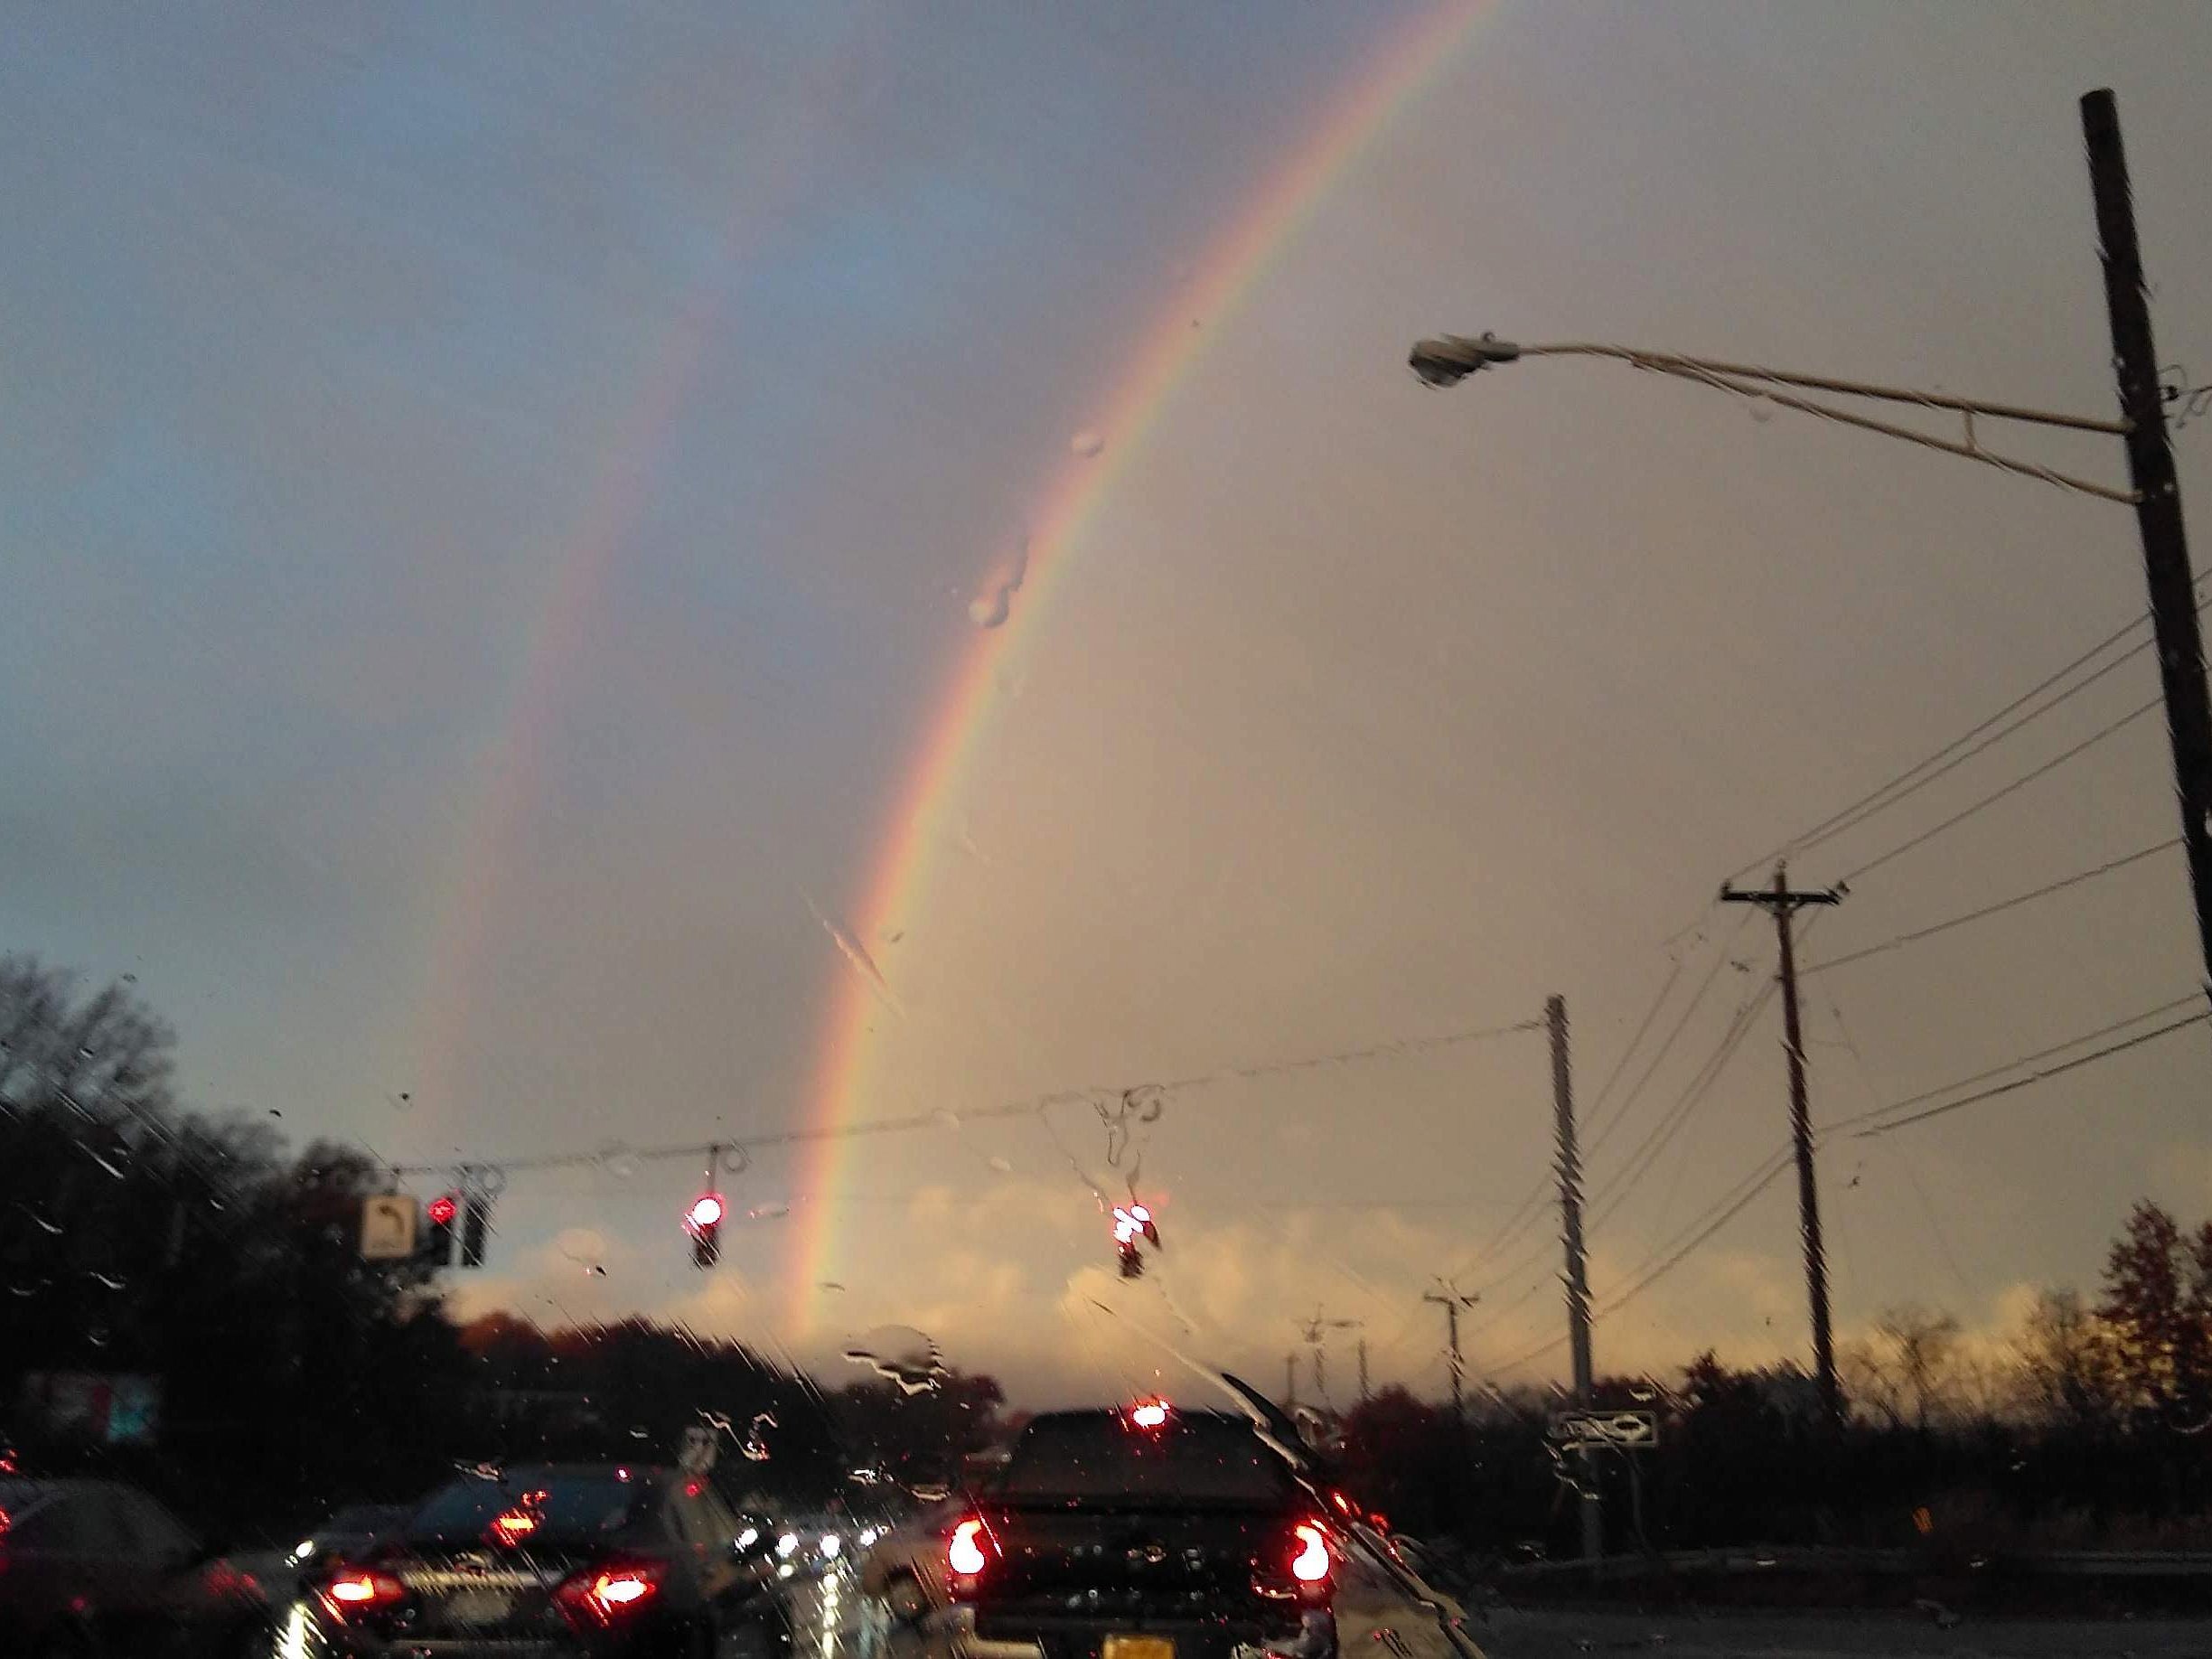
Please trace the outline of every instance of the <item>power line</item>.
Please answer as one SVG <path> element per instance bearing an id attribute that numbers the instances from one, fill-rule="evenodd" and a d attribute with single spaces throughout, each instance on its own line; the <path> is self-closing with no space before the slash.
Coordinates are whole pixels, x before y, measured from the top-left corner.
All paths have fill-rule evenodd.
<path id="1" fill-rule="evenodd" d="M 1730 877 L 1731 881 L 1772 863 L 1774 859 L 1822 841 L 1849 827 L 1842 820 L 1857 822 L 1918 789 L 1927 770 L 1944 762 L 2151 620 L 2148 611 L 2109 634 L 1973 726 L 1862 796 L 1769 851 L 1741 865 Z M 2148 639 L 2045 706 L 2022 717 L 2021 725 L 2049 712 L 2114 668 L 2151 647 Z M 2212 576 L 2209 571 L 2196 583 L 2199 590 Z"/>
<path id="2" fill-rule="evenodd" d="M 2198 1013 L 2010 1082 L 1964 1097 L 1857 1131 L 1856 1138 L 1877 1137 L 2056 1077 L 2139 1046 L 2172 1033 L 2212 1020 L 2212 1011 Z"/>
<path id="3" fill-rule="evenodd" d="M 1653 1057 L 1617 1108 L 1612 1117 L 1602 1125 L 1595 1124 L 1596 1108 L 1592 1108 L 1593 1131 L 1587 1153 L 1593 1160 L 1613 1131 L 1625 1118 L 1673 1047 L 1723 969 L 1730 960 L 1730 949 L 1751 918 L 1746 914 L 1723 941 L 1713 962 Z"/>
<path id="4" fill-rule="evenodd" d="M 2104 726 L 2060 754 L 1926 830 L 1880 854 L 1841 878 L 1847 885 L 1870 871 L 1918 847 L 2039 778 L 2126 726 L 2132 722 L 2162 706 L 2162 697 L 2153 698 Z"/>
<path id="5" fill-rule="evenodd" d="M 1889 1103 L 1823 1124 L 1819 1130 L 1823 1137 L 1929 1101 L 2101 1038 L 2164 1016 L 2200 1001 L 2203 993 L 2191 993 L 2046 1047 Z"/>
<path id="6" fill-rule="evenodd" d="M 1884 942 L 1814 963 L 1800 970 L 1804 974 L 1815 973 L 1857 961 L 1992 916 L 2030 902 L 2114 872 L 2155 855 L 2184 845 L 2180 837 L 2177 836 L 2094 867 L 1920 929 L 1903 933 Z"/>
<path id="7" fill-rule="evenodd" d="M 1820 846 L 1903 801 L 2029 726 L 2035 719 L 2055 708 L 2151 649 L 2151 642 L 2147 640 L 2097 670 L 2057 698 L 2022 716 L 1929 771 L 1878 804 L 1851 817 L 1823 832 L 1798 842 L 1795 852 Z"/>

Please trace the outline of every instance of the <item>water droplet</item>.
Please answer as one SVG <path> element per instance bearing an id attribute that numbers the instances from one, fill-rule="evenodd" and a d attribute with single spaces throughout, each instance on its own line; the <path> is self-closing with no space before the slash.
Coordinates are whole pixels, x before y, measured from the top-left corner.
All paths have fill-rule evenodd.
<path id="1" fill-rule="evenodd" d="M 934 1120 L 942 1126 L 957 1133 L 962 1126 L 959 1115 L 949 1109 L 941 1107 L 933 1110 L 931 1115 Z"/>
<path id="2" fill-rule="evenodd" d="M 883 942 L 887 945 L 895 945 L 902 942 L 904 936 L 904 930 L 901 928 L 891 928 L 884 931 L 880 936 Z"/>
<path id="3" fill-rule="evenodd" d="M 896 1382 L 903 1392 L 911 1395 L 935 1390 L 948 1372 L 934 1339 L 913 1326 L 886 1326 L 874 1328 L 847 1344 L 841 1355 L 848 1361 L 867 1365 L 878 1374 Z"/>
<path id="4" fill-rule="evenodd" d="M 1013 1174 L 1014 1167 L 1010 1161 L 1003 1157 L 993 1155 L 987 1159 L 987 1166 L 997 1174 L 1008 1175 Z"/>
<path id="5" fill-rule="evenodd" d="M 967 609 L 970 621 L 979 628 L 994 629 L 1004 623 L 1010 612 L 1010 594 L 1002 588 L 988 594 L 979 595 L 970 600 Z"/>
<path id="6" fill-rule="evenodd" d="M 88 1147 L 83 1148 L 95 1163 L 114 1179 L 121 1180 L 125 1178 L 125 1171 L 115 1163 Z"/>
<path id="7" fill-rule="evenodd" d="M 278 1109 L 267 1109 L 267 1115 L 273 1118 L 281 1119 L 283 1115 L 282 1111 Z"/>
<path id="8" fill-rule="evenodd" d="M 111 1276 L 94 1270 L 89 1276 L 106 1288 L 113 1291 L 119 1291 L 125 1288 L 126 1282 L 123 1279 Z"/>
<path id="9" fill-rule="evenodd" d="M 1076 433 L 1071 440 L 1070 447 L 1073 454 L 1081 458 L 1093 458 L 1103 451 L 1105 441 L 1103 436 L 1094 429 L 1085 428 Z"/>
<path id="10" fill-rule="evenodd" d="M 21 1206 L 37 1227 L 50 1235 L 60 1235 L 63 1230 L 62 1226 L 40 1211 L 25 1206 Z"/>
<path id="11" fill-rule="evenodd" d="M 598 1148 L 596 1155 L 600 1167 L 617 1178 L 627 1179 L 635 1176 L 641 1167 L 635 1152 L 623 1141 L 607 1141 Z"/>
<path id="12" fill-rule="evenodd" d="M 595 1266 L 603 1261 L 607 1247 L 605 1236 L 592 1228 L 576 1227 L 564 1230 L 556 1238 L 556 1248 L 566 1259 L 588 1268 Z"/>
<path id="13" fill-rule="evenodd" d="M 742 1175 L 750 1168 L 752 1161 L 750 1154 L 742 1144 L 734 1144 L 724 1148 L 722 1154 L 722 1166 L 726 1174 Z"/>
<path id="14" fill-rule="evenodd" d="M 821 1280 L 818 1288 L 826 1292 L 843 1292 L 847 1287 L 839 1281 L 829 1280 Z"/>
<path id="15" fill-rule="evenodd" d="M 1762 399 L 1754 399 L 1749 406 L 1750 417 L 1758 424 L 1767 424 L 1773 419 L 1773 409 Z"/>
<path id="16" fill-rule="evenodd" d="M 781 1219 L 790 1215 L 790 1204 L 783 1202 L 773 1202 L 751 1208 L 746 1213 L 749 1220 L 764 1221 Z"/>

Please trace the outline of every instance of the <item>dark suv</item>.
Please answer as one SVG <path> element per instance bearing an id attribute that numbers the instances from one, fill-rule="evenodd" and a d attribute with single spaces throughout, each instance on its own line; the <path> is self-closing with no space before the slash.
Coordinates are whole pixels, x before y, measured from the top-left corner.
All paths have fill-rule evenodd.
<path id="1" fill-rule="evenodd" d="M 1335 1659 L 1336 1629 L 1331 1607 L 1341 1562 L 1340 1542 L 1307 1486 L 1245 1418 L 1144 1401 L 1125 1409 L 1052 1413 L 1032 1420 L 992 1492 L 950 1528 L 943 1563 L 956 1649 L 989 1656 L 996 1646 L 1053 1659 L 1229 1659 L 1259 1652 L 1298 1659 Z"/>

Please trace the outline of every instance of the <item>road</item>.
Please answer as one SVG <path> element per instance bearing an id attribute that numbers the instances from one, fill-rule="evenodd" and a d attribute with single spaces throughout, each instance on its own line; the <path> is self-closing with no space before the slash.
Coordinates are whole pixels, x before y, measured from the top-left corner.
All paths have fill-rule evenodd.
<path id="1" fill-rule="evenodd" d="M 1598 1655 L 1655 1659 L 2198 1659 L 2212 1652 L 2212 1623 L 2178 1620 L 1964 1620 L 1947 1630 L 1917 1616 L 1731 1613 L 1700 1616 L 1498 1609 L 1469 1627 L 1489 1659 L 1592 1659 Z"/>

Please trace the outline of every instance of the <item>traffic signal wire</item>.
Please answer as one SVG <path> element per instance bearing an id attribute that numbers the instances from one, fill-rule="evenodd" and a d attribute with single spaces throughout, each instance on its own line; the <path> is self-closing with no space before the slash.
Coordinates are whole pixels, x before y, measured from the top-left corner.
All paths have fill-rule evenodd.
<path id="1" fill-rule="evenodd" d="M 1317 1055 L 1233 1066 L 1130 1088 L 1085 1088 L 1060 1090 L 1017 1101 L 951 1111 L 942 1109 L 830 1126 L 816 1126 L 755 1134 L 726 1132 L 712 1139 L 623 1149 L 621 1155 L 642 1162 L 697 1158 L 717 1147 L 749 1154 L 761 1149 L 825 1141 L 944 1129 L 965 1121 L 1041 1116 L 1055 1107 L 1120 1099 L 1140 1089 L 1175 1094 L 1231 1082 L 1284 1075 L 1328 1066 L 1411 1057 L 1514 1034 L 1543 1029 L 1541 1017 L 1420 1037 L 1378 1043 Z M 439 1164 L 378 1162 L 393 1176 L 434 1175 L 464 1165 L 511 1173 L 591 1167 L 610 1161 L 608 1152 L 598 1151 L 523 1155 L 507 1158 L 458 1155 Z"/>

